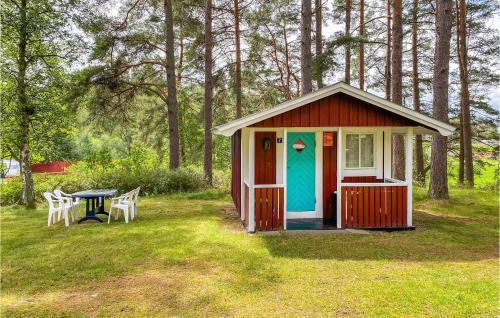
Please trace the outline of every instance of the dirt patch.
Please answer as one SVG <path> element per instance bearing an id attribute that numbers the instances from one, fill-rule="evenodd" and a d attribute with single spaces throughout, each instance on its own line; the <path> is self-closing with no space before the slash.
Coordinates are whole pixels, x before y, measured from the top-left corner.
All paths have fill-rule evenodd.
<path id="1" fill-rule="evenodd" d="M 413 209 L 414 213 L 420 214 L 424 214 L 425 216 L 426 217 L 436 219 L 441 219 L 444 221 L 453 221 L 458 222 L 464 224 L 470 224 L 479 223 L 473 219 L 469 217 L 464 216 L 452 215 L 448 215 L 439 213 L 432 211 L 417 209 Z"/>
<path id="2" fill-rule="evenodd" d="M 28 309 L 26 310 L 45 311 L 56 313 L 74 315 L 84 315 L 90 317 L 100 316 L 107 313 L 113 313 L 113 316 L 120 315 L 128 316 L 145 313 L 151 316 L 171 316 L 183 311 L 188 311 L 192 305 L 199 304 L 199 292 L 194 291 L 192 279 L 197 276 L 196 272 L 185 268 L 179 269 L 159 270 L 133 274 L 126 276 L 109 278 L 105 280 L 88 284 L 75 289 L 59 292 L 54 292 L 38 294 L 28 299 L 17 300 L 9 304 L 4 303 L 4 311 Z"/>
<path id="3" fill-rule="evenodd" d="M 222 216 L 221 223 L 224 229 L 229 231 L 240 232 L 244 232 L 245 230 L 238 213 L 234 206 L 230 205 L 226 205 L 226 206 L 221 207 L 218 211 L 221 216 Z"/>

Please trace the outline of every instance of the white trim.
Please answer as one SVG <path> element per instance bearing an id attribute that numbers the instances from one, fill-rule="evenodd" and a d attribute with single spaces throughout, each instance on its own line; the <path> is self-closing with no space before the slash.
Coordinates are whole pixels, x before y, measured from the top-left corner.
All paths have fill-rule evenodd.
<path id="1" fill-rule="evenodd" d="M 343 177 L 342 160 L 343 157 L 342 152 L 342 138 L 343 140 L 342 133 L 342 128 L 338 128 L 337 139 L 337 192 L 337 196 L 336 200 L 337 206 L 336 210 L 337 218 L 337 228 L 341 228 L 342 227 L 341 220 L 341 204 L 342 200 L 341 195 L 341 182 Z"/>
<path id="2" fill-rule="evenodd" d="M 316 145 L 315 154 L 316 158 L 315 181 L 316 184 L 315 189 L 315 199 L 316 203 L 315 205 L 317 218 L 323 218 L 323 131 L 316 131 L 315 135 L 316 139 Z"/>
<path id="3" fill-rule="evenodd" d="M 285 231 L 287 228 L 287 199 L 286 201 L 287 195 L 287 186 L 286 188 L 287 180 L 287 135 L 288 131 L 286 127 L 283 130 L 283 161 L 282 167 L 283 171 L 283 179 L 284 189 L 283 193 L 284 197 L 283 199 L 284 205 L 283 209 L 284 213 L 284 219 L 283 226 Z"/>
<path id="4" fill-rule="evenodd" d="M 361 90 L 342 82 L 339 82 L 332 85 L 283 103 L 271 108 L 233 121 L 226 124 L 215 127 L 214 132 L 221 135 L 230 136 L 238 129 L 249 126 L 253 124 L 299 107 L 337 93 L 343 93 L 351 96 L 388 111 L 407 118 L 421 124 L 427 128 L 435 129 L 441 134 L 445 136 L 451 135 L 455 129 L 455 127 L 394 103 L 372 94 Z"/>
<path id="5" fill-rule="evenodd" d="M 407 133 L 405 143 L 406 148 L 405 161 L 406 159 L 405 166 L 405 179 L 408 185 L 407 192 L 407 226 L 410 227 L 412 226 L 412 196 L 413 164 L 413 128 L 409 127 Z"/>
<path id="6" fill-rule="evenodd" d="M 403 182 L 394 183 L 390 182 L 389 183 L 385 182 L 381 182 L 367 183 L 360 182 L 356 183 L 352 182 L 353 183 L 349 182 L 350 183 L 341 183 L 341 186 L 361 187 L 365 186 L 368 187 L 379 187 L 386 186 L 390 187 L 395 186 L 407 186 L 408 184 L 409 183 Z"/>
<path id="7" fill-rule="evenodd" d="M 248 164 L 249 170 L 248 178 L 249 182 L 249 209 L 248 232 L 255 232 L 255 194 L 254 185 L 255 173 L 254 175 L 255 165 L 254 161 L 255 155 L 254 153 L 255 149 L 255 132 L 250 128 L 249 137 L 249 152 L 248 150 L 249 158 Z"/>
<path id="8" fill-rule="evenodd" d="M 284 184 L 257 184 L 253 187 L 258 188 L 280 188 L 284 187 Z"/>
<path id="9" fill-rule="evenodd" d="M 390 128 L 386 128 L 382 131 L 384 132 L 383 157 L 383 178 L 388 178 L 392 177 L 392 129 Z"/>

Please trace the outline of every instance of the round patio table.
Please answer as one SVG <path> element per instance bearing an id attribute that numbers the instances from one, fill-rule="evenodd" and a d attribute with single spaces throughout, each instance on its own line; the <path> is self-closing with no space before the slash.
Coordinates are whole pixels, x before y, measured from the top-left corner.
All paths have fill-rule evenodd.
<path id="1" fill-rule="evenodd" d="M 107 197 L 111 197 L 117 193 L 117 189 L 100 189 L 96 190 L 87 190 L 78 192 L 71 194 L 72 197 L 86 199 L 86 215 L 77 222 L 80 223 L 89 220 L 93 220 L 97 221 L 101 223 L 104 221 L 95 215 L 97 214 L 101 214 L 109 216 L 108 212 L 104 211 L 104 199 Z"/>

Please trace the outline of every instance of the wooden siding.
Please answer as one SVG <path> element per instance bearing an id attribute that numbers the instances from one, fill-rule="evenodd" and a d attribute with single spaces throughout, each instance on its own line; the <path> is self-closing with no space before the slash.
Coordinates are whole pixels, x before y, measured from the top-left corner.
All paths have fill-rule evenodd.
<path id="1" fill-rule="evenodd" d="M 254 171 L 255 175 L 255 185 L 264 184 L 276 184 L 276 132 L 255 132 L 255 167 Z M 263 150 L 263 142 L 265 138 L 269 138 L 271 142 L 271 149 L 267 150 Z"/>
<path id="2" fill-rule="evenodd" d="M 255 227 L 256 231 L 263 231 L 278 230 L 283 228 L 284 218 L 284 191 L 283 187 L 275 188 L 255 188 Z"/>
<path id="3" fill-rule="evenodd" d="M 231 138 L 231 195 L 237 211 L 241 217 L 241 154 L 241 130 L 236 131 Z"/>
<path id="4" fill-rule="evenodd" d="M 347 183 L 368 183 L 383 182 L 383 180 L 381 179 L 377 179 L 376 176 L 345 176 L 342 181 L 342 182 Z"/>
<path id="5" fill-rule="evenodd" d="M 407 226 L 407 186 L 342 186 L 341 194 L 342 196 L 342 227 L 349 228 L 399 228 Z"/>
<path id="6" fill-rule="evenodd" d="M 323 147 L 323 218 L 331 220 L 336 220 L 336 215 L 335 192 L 337 189 L 337 133 L 333 131 L 333 145 L 331 146 Z"/>
<path id="7" fill-rule="evenodd" d="M 372 126 L 417 126 L 416 122 L 406 118 L 342 93 L 338 93 L 333 95 L 267 119 L 254 124 L 250 127 L 335 127 L 342 126 L 346 127 L 353 126 L 365 127 Z"/>
<path id="8" fill-rule="evenodd" d="M 35 173 L 65 173 L 66 168 L 74 164 L 73 162 L 55 161 L 54 162 L 44 163 L 33 164 L 32 167 L 32 172 Z"/>

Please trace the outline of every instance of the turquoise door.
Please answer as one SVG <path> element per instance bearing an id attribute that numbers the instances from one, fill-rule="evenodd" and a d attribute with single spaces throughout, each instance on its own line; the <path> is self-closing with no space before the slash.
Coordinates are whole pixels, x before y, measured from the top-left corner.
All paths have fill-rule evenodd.
<path id="1" fill-rule="evenodd" d="M 315 211 L 315 133 L 311 132 L 291 132 L 287 134 L 287 211 L 294 212 Z"/>

